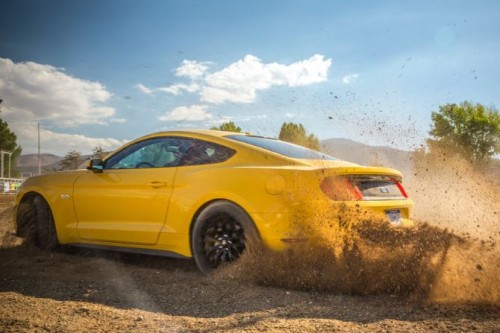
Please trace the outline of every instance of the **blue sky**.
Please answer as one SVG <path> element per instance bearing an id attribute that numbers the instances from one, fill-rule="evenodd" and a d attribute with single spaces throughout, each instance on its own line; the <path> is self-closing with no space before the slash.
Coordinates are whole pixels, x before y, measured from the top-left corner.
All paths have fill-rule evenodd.
<path id="1" fill-rule="evenodd" d="M 387 145 L 404 149 L 416 148 L 424 142 L 431 123 L 431 112 L 437 110 L 439 105 L 467 100 L 495 107 L 499 106 L 500 48 L 500 2 L 494 1 L 199 1 L 137 1 L 123 0 L 51 1 L 3 0 L 0 15 L 0 96 L 3 100 L 1 116 L 16 133 L 25 153 L 37 152 L 36 125 L 39 121 L 42 128 L 42 152 L 63 155 L 73 148 L 87 154 L 96 146 L 112 149 L 129 140 L 156 131 L 183 128 L 208 128 L 226 121 L 233 121 L 245 130 L 260 135 L 277 136 L 283 121 L 300 123 L 321 139 L 343 137 L 374 145 Z"/>

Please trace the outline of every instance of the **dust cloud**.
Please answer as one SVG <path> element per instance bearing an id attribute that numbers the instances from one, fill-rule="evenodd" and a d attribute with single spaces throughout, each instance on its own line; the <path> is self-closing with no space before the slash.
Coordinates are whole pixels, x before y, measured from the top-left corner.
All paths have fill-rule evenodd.
<path id="1" fill-rule="evenodd" d="M 464 238 L 464 242 L 450 248 L 437 276 L 433 287 L 428 295 L 429 299 L 440 302 L 489 303 L 500 305 L 500 252 L 497 245 L 500 235 L 500 197 L 498 173 L 486 172 L 484 168 L 476 168 L 453 152 L 436 150 L 434 154 L 414 153 L 414 173 L 407 185 L 415 203 L 414 219 L 428 221 L 434 225 L 448 229 Z"/>
<path id="2" fill-rule="evenodd" d="M 414 216 L 416 228 L 393 228 L 385 219 L 372 215 L 366 211 L 341 205 L 334 207 L 306 207 L 295 214 L 302 236 L 307 235 L 308 242 L 282 252 L 274 252 L 254 245 L 235 263 L 223 268 L 214 274 L 215 278 L 230 278 L 256 284 L 296 290 L 326 292 L 355 295 L 384 294 L 409 296 L 431 302 L 450 304 L 467 304 L 500 306 L 500 254 L 496 245 L 499 225 L 499 196 L 494 183 L 458 159 L 437 159 L 422 158 L 415 163 L 413 176 L 406 185 L 416 205 Z"/>
<path id="3" fill-rule="evenodd" d="M 487 175 L 479 169 L 473 168 L 468 162 L 453 154 L 445 151 L 441 151 L 431 155 L 419 153 L 413 154 L 413 175 L 407 175 L 408 181 L 406 185 L 415 203 L 414 218 L 418 220 L 426 220 L 437 226 L 451 229 L 457 233 L 487 241 L 497 241 L 500 237 L 500 181 L 495 174 Z"/>

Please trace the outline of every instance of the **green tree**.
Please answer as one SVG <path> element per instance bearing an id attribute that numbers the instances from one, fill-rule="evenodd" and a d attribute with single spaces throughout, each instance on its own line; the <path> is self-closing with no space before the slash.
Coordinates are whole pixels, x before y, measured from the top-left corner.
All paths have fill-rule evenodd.
<path id="1" fill-rule="evenodd" d="M 71 150 L 66 154 L 64 158 L 61 162 L 62 166 L 62 170 L 76 170 L 82 162 L 82 153 L 75 150 Z"/>
<path id="2" fill-rule="evenodd" d="M 428 141 L 431 153 L 435 151 L 443 150 L 459 154 L 474 164 L 478 165 L 488 163 L 494 155 L 500 153 L 500 113 L 495 109 L 486 107 L 478 103 L 475 104 L 465 101 L 460 104 L 447 104 L 439 106 L 439 111 L 432 113 L 432 118 L 433 124 L 429 133 L 431 137 Z"/>
<path id="3" fill-rule="evenodd" d="M 313 134 L 307 134 L 306 130 L 302 124 L 296 124 L 291 122 L 289 123 L 284 123 L 281 128 L 279 135 L 279 139 L 285 141 L 293 143 L 316 150 L 319 150 L 319 141 L 317 137 Z"/>
<path id="4" fill-rule="evenodd" d="M 102 159 L 108 154 L 102 147 L 98 146 L 96 146 L 92 151 L 92 158 L 95 159 Z"/>
<path id="5" fill-rule="evenodd" d="M 3 154 L 4 162 L 3 160 L 4 170 L 4 176 L 8 176 L 10 171 L 10 176 L 13 177 L 17 177 L 19 173 L 18 172 L 16 167 L 17 163 L 16 162 L 18 157 L 21 153 L 22 149 L 17 143 L 17 138 L 16 134 L 9 129 L 7 122 L 6 122 L 0 118 L 0 151 L 4 151 L 10 154 L 10 169 L 9 171 L 9 154 Z"/>
<path id="6" fill-rule="evenodd" d="M 221 125 L 217 126 L 211 127 L 212 130 L 216 130 L 234 132 L 240 133 L 242 132 L 241 128 L 231 121 L 223 123 Z"/>

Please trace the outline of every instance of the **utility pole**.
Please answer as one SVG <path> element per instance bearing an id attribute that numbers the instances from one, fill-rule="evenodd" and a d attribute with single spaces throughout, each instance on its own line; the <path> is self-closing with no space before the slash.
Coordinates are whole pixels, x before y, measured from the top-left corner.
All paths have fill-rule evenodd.
<path id="1" fill-rule="evenodd" d="M 12 153 L 13 152 L 3 151 L 4 150 L 0 151 L 0 160 L 1 158 L 0 165 L 0 172 L 1 178 L 4 178 L 4 155 L 7 154 L 9 155 L 9 163 L 8 178 L 12 177 L 11 176 L 11 157 Z"/>
<path id="2" fill-rule="evenodd" d="M 40 146 L 40 124 L 38 121 L 38 175 L 41 175 L 41 163 Z"/>

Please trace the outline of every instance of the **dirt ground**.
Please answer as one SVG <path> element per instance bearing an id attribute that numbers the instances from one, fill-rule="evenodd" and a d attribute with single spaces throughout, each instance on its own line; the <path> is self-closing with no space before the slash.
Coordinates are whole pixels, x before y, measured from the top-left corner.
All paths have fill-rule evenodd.
<path id="1" fill-rule="evenodd" d="M 127 255 L 109 252 L 67 250 L 55 253 L 42 252 L 13 235 L 12 198 L 2 197 L 0 203 L 0 332 L 232 332 L 259 332 L 263 331 L 312 332 L 497 332 L 500 325 L 500 309 L 497 304 L 471 303 L 437 303 L 411 295 L 378 294 L 357 296 L 320 291 L 303 291 L 259 285 L 247 281 L 217 277 L 202 277 L 192 261 L 137 255 Z"/>

